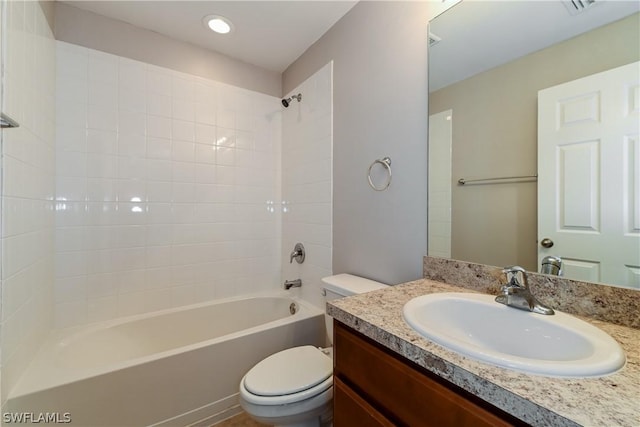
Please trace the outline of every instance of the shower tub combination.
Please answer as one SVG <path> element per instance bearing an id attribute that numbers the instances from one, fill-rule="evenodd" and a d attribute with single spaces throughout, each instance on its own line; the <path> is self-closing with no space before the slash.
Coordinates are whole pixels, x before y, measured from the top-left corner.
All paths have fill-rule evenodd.
<path id="1" fill-rule="evenodd" d="M 69 413 L 74 426 L 143 426 L 210 425 L 239 412 L 238 391 L 241 378 L 250 368 L 270 354 L 293 346 L 306 345 L 325 346 L 324 313 L 320 309 L 282 293 L 233 298 L 110 321 L 105 323 L 54 331 L 45 343 L 10 394 L 5 412 Z"/>

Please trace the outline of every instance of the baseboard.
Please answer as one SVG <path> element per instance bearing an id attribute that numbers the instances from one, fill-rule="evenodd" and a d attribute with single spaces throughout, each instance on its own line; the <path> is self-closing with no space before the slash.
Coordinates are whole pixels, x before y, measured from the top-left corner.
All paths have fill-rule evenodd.
<path id="1" fill-rule="evenodd" d="M 194 427 L 211 426 L 219 422 L 236 415 L 242 411 L 239 405 L 239 392 L 235 394 L 179 415 L 170 418 L 154 424 L 148 427 L 172 427 L 179 426 Z"/>

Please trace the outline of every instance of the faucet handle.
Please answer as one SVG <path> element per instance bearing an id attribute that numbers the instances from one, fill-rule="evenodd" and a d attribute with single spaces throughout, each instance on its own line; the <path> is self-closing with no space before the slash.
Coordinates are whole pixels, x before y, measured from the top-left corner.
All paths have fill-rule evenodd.
<path id="1" fill-rule="evenodd" d="M 304 262 L 306 256 L 305 249 L 302 243 L 296 243 L 294 250 L 290 255 L 290 262 L 291 264 L 295 258 L 296 262 L 300 264 Z"/>
<path id="2" fill-rule="evenodd" d="M 547 307 L 539 302 L 530 292 L 527 281 L 526 271 L 520 266 L 505 267 L 502 271 L 506 274 L 507 279 L 507 283 L 502 286 L 502 294 L 496 297 L 495 301 L 505 305 L 541 314 L 550 315 L 554 314 L 553 309 Z"/>
<path id="3" fill-rule="evenodd" d="M 506 286 L 509 286 L 523 288 L 527 288 L 528 286 L 526 273 L 525 269 L 519 266 L 509 266 L 504 268 L 503 268 L 502 272 L 506 274 L 507 282 Z"/>

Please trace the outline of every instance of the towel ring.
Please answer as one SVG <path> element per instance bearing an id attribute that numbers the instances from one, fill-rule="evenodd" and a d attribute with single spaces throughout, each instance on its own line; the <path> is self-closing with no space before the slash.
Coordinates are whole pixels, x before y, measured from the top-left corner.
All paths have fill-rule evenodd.
<path id="1" fill-rule="evenodd" d="M 369 167 L 367 175 L 369 184 L 375 191 L 382 191 L 386 190 L 389 186 L 391 182 L 392 178 L 391 163 L 391 159 L 388 157 L 383 157 L 385 158 L 375 160 Z M 371 173 L 372 169 L 375 164 L 381 164 L 385 168 L 388 173 L 388 177 L 385 183 L 382 187 L 376 187 L 372 181 L 371 177 Z"/>

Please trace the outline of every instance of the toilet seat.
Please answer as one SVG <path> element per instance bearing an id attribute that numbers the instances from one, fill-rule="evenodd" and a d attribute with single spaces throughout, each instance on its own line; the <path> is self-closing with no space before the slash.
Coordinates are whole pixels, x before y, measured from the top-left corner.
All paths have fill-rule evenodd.
<path id="1" fill-rule="evenodd" d="M 270 406 L 285 405 L 300 402 L 304 400 L 312 398 L 326 391 L 332 387 L 333 383 L 333 378 L 332 376 L 316 386 L 298 393 L 289 394 L 280 396 L 263 396 L 255 395 L 247 391 L 244 382 L 244 377 L 241 383 L 242 385 L 240 391 L 241 397 L 246 401 L 255 405 Z"/>
<path id="2" fill-rule="evenodd" d="M 240 390 L 242 398 L 251 403 L 261 405 L 282 405 L 301 401 L 320 394 L 332 386 L 333 382 L 332 371 L 333 360 L 314 346 L 302 346 L 292 348 L 273 354 L 256 365 L 242 378 Z"/>

